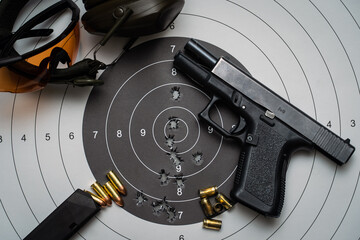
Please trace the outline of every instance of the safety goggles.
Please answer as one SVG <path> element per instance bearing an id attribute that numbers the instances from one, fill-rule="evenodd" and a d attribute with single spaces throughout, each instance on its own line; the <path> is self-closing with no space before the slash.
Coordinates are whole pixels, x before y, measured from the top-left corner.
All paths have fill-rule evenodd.
<path id="1" fill-rule="evenodd" d="M 0 91 L 16 93 L 21 93 L 35 91 L 44 88 L 47 83 L 63 83 L 72 80 L 79 75 L 78 69 L 73 70 L 63 69 L 57 69 L 59 63 L 66 64 L 70 67 L 74 62 L 77 55 L 79 43 L 79 9 L 73 1 L 69 0 L 62 0 L 54 4 L 41 12 L 25 23 L 14 33 L 11 32 L 15 21 L 20 11 L 29 0 L 21 0 L 17 1 L 11 0 L 2 0 L 0 6 Z M 31 37 L 46 38 L 53 33 L 53 29 L 42 29 L 37 27 L 46 21 L 56 21 L 56 15 L 69 10 L 71 11 L 71 19 L 67 26 L 54 38 L 44 44 L 24 53 L 19 53 L 14 49 L 14 44 L 22 39 Z M 87 85 L 85 80 L 79 84 Z M 84 75 L 81 71 L 80 75 Z"/>

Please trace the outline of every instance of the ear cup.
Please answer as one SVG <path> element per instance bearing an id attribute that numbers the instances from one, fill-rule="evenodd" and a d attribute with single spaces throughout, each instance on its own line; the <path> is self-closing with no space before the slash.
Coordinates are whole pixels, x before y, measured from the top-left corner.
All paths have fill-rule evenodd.
<path id="1" fill-rule="evenodd" d="M 107 33 L 114 25 L 117 19 L 114 16 L 114 11 L 119 7 L 132 9 L 133 13 L 126 22 L 119 27 L 115 32 L 114 35 L 125 37 L 136 37 L 156 33 L 164 30 L 171 24 L 181 11 L 184 5 L 184 0 L 111 0 L 107 1 L 93 0 L 84 0 L 85 7 L 87 8 L 87 12 L 83 15 L 81 19 L 85 29 L 90 33 L 94 34 L 103 35 Z"/>
<path id="2" fill-rule="evenodd" d="M 88 10 L 92 8 L 96 7 L 96 6 L 101 4 L 104 3 L 104 0 L 83 0 L 83 3 L 86 10 Z"/>

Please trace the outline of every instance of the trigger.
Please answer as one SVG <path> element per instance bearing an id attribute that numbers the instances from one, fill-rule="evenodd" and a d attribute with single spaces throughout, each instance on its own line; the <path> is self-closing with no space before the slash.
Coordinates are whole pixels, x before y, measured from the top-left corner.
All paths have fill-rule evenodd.
<path id="1" fill-rule="evenodd" d="M 246 126 L 246 124 L 245 120 L 241 117 L 240 116 L 238 123 L 231 128 L 230 133 L 233 135 L 240 135 L 242 133 Z"/>

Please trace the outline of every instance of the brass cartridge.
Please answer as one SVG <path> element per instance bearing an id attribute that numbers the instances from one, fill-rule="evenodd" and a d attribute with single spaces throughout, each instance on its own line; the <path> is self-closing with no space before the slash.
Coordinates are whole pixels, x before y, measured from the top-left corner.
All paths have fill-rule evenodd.
<path id="1" fill-rule="evenodd" d="M 105 182 L 104 188 L 108 194 L 109 194 L 111 198 L 118 206 L 123 207 L 124 205 L 123 200 L 119 193 L 117 191 L 114 185 L 109 181 L 106 184 Z"/>
<path id="2" fill-rule="evenodd" d="M 209 219 L 204 219 L 203 222 L 203 228 L 215 230 L 219 231 L 220 230 L 222 225 L 222 221 L 221 220 Z"/>
<path id="3" fill-rule="evenodd" d="M 213 208 L 216 213 L 221 213 L 222 212 L 224 208 L 223 204 L 222 204 L 218 202 L 214 204 Z"/>
<path id="4" fill-rule="evenodd" d="M 91 185 L 92 189 L 102 198 L 103 198 L 107 205 L 109 206 L 113 203 L 112 202 L 110 197 L 101 185 L 97 182 L 95 182 L 95 183 Z"/>
<path id="5" fill-rule="evenodd" d="M 84 191 L 90 194 L 92 198 L 96 203 L 102 207 L 106 207 L 107 205 L 107 204 L 104 199 L 97 195 L 89 191 L 85 190 Z"/>
<path id="6" fill-rule="evenodd" d="M 228 210 L 233 207 L 233 205 L 229 199 L 224 195 L 220 193 L 216 196 L 216 200 L 224 206 L 224 208 Z"/>
<path id="7" fill-rule="evenodd" d="M 124 186 L 120 181 L 119 179 L 113 171 L 109 171 L 107 175 L 108 178 L 115 187 L 121 194 L 125 196 L 127 193 L 127 192 Z"/>
<path id="8" fill-rule="evenodd" d="M 208 187 L 210 188 L 201 189 L 199 190 L 199 194 L 201 198 L 204 198 L 212 196 L 216 194 L 217 194 L 218 190 L 217 187 Z"/>
<path id="9" fill-rule="evenodd" d="M 201 198 L 200 204 L 201 204 L 203 211 L 205 215 L 205 216 L 210 217 L 214 215 L 214 211 L 212 206 L 210 202 L 207 198 Z"/>

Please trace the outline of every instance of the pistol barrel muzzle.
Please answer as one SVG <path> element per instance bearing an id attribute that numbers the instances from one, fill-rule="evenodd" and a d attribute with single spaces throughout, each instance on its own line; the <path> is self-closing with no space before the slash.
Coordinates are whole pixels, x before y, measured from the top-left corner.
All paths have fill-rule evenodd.
<path id="1" fill-rule="evenodd" d="M 184 49 L 193 55 L 199 63 L 210 69 L 211 69 L 215 66 L 217 62 L 217 58 L 213 56 L 210 52 L 197 41 L 193 39 L 192 39 L 188 41 L 189 42 L 185 45 Z"/>
<path id="2" fill-rule="evenodd" d="M 211 73 L 202 67 L 197 63 L 185 55 L 181 52 L 178 52 L 174 58 L 174 67 L 176 68 L 202 86 L 206 85 L 207 82 L 211 76 Z"/>

